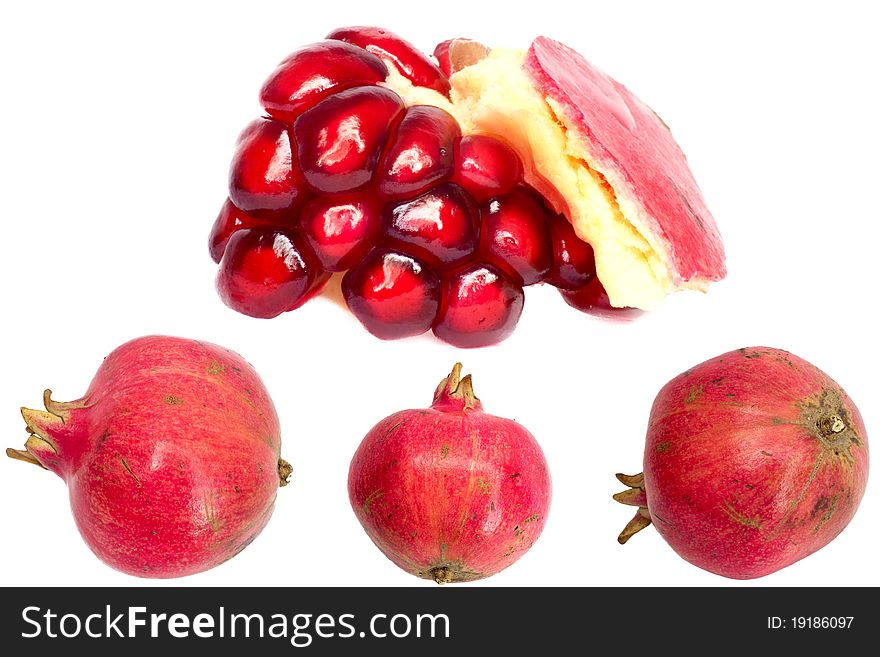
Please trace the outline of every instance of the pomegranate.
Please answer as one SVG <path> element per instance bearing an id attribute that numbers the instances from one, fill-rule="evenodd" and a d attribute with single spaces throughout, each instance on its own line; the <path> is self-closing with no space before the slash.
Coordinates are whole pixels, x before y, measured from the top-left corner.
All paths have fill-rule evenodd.
<path id="1" fill-rule="evenodd" d="M 474 393 L 470 374 L 462 379 L 460 362 L 436 389 L 431 408 L 399 411 L 378 422 L 367 434 L 352 459 L 348 482 L 349 497 L 355 514 L 374 543 L 392 562 L 411 574 L 440 583 L 472 581 L 490 576 L 513 564 L 531 547 L 543 530 L 551 499 L 550 475 L 541 448 L 531 434 L 517 422 L 485 413 Z"/>
<path id="2" fill-rule="evenodd" d="M 450 39 L 436 46 L 433 59 L 399 36 L 379 27 L 357 26 L 333 30 L 325 40 L 302 47 L 283 60 L 262 86 L 259 99 L 268 116 L 253 121 L 240 136 L 230 172 L 229 200 L 212 228 L 209 243 L 211 258 L 220 263 L 235 231 L 254 229 L 284 232 L 309 275 L 289 271 L 289 248 L 246 258 L 235 254 L 235 266 L 222 265 L 217 284 L 222 298 L 235 310 L 259 317 L 272 317 L 295 308 L 319 292 L 329 273 L 359 269 L 349 280 L 349 308 L 374 335 L 388 339 L 413 335 L 417 328 L 435 327 L 434 335 L 453 344 L 488 345 L 507 338 L 518 320 L 524 287 L 546 282 L 559 288 L 567 304 L 596 316 L 623 318 L 657 305 L 665 294 L 684 287 L 702 289 L 725 274 L 723 249 L 718 232 L 683 156 L 664 123 L 629 91 L 562 44 L 539 36 L 527 52 L 489 48 L 470 39 Z M 382 251 L 416 264 L 423 282 L 443 280 L 438 302 L 426 303 L 435 293 L 429 283 L 419 311 L 395 294 L 366 294 L 363 282 Z M 488 266 L 492 281 L 466 304 L 471 320 L 440 313 L 461 306 L 461 273 Z M 439 313 L 426 319 L 430 307 Z"/>
<path id="3" fill-rule="evenodd" d="M 637 513 L 617 539 L 622 543 L 651 523 L 678 554 L 700 568 L 729 578 L 748 579 L 768 575 L 809 555 L 831 542 L 847 525 L 855 513 L 865 489 L 868 471 L 868 442 L 862 418 L 846 392 L 820 369 L 790 353 L 775 348 L 755 347 L 729 352 L 691 368 L 666 384 L 654 401 L 648 426 L 643 473 L 634 476 L 616 475 L 629 489 L 614 496 L 617 501 L 638 507 Z"/>
<path id="4" fill-rule="evenodd" d="M 277 488 L 286 484 L 292 468 L 280 457 L 280 431 L 273 403 L 254 369 L 234 352 L 212 344 L 173 337 L 148 336 L 125 343 L 106 357 L 83 397 L 71 402 L 54 401 L 49 390 L 44 393 L 45 411 L 21 409 L 29 434 L 24 450 L 7 449 L 7 456 L 41 466 L 61 476 L 68 485 L 72 511 L 82 537 L 98 558 L 124 573 L 149 578 L 179 577 L 205 571 L 233 557 L 255 539 L 272 515 Z"/>

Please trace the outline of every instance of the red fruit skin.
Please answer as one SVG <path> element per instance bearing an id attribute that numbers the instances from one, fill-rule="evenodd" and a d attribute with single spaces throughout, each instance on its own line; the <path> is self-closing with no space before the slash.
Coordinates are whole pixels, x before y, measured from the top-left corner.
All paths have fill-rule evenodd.
<path id="1" fill-rule="evenodd" d="M 496 137 L 485 135 L 467 135 L 455 144 L 455 169 L 453 181 L 462 187 L 480 202 L 492 197 L 510 192 L 523 179 L 523 167 L 518 155 L 510 146 Z"/>
<path id="2" fill-rule="evenodd" d="M 440 280 L 436 273 L 416 258 L 393 250 L 378 248 L 370 252 L 360 263 L 345 274 L 342 281 L 342 291 L 348 307 L 369 332 L 381 339 L 397 339 L 422 334 L 432 326 L 440 303 Z"/>
<path id="3" fill-rule="evenodd" d="M 315 284 L 326 284 L 326 277 L 318 278 L 322 271 L 315 257 L 301 241 L 284 230 L 267 228 L 238 230 L 230 237 L 217 274 L 216 283 L 219 295 L 226 305 L 243 314 L 257 318 L 271 318 L 298 307 L 314 294 Z"/>
<path id="4" fill-rule="evenodd" d="M 209 343 L 163 336 L 148 336 L 121 345 L 104 360 L 83 398 L 67 403 L 55 402 L 46 394 L 47 411 L 21 410 L 32 434 L 25 451 L 7 450 L 8 455 L 37 462 L 62 477 L 68 486 L 72 511 L 83 539 L 101 560 L 124 573 L 149 578 L 168 578 L 193 574 L 217 566 L 242 550 L 258 535 L 270 518 L 279 484 L 289 475 L 289 466 L 279 459 L 280 431 L 274 406 L 258 375 L 246 361 L 230 350 Z"/>
<path id="5" fill-rule="evenodd" d="M 390 560 L 408 573 L 440 583 L 470 581 L 488 577 L 511 565 L 527 551 L 542 532 L 551 501 L 551 479 L 543 453 L 534 437 L 517 422 L 484 413 L 480 401 L 474 398 L 470 405 L 442 384 L 431 408 L 400 411 L 380 421 L 368 432 L 351 461 L 348 483 L 350 501 L 356 516 L 373 542 Z"/>
<path id="6" fill-rule="evenodd" d="M 645 490 L 653 525 L 680 556 L 698 567 L 729 578 L 747 579 L 765 576 L 789 565 L 825 546 L 846 527 L 858 507 L 866 485 L 869 461 L 867 435 L 860 413 L 844 390 L 821 370 L 793 354 L 774 348 L 756 347 L 729 352 L 698 365 L 670 381 L 657 395 L 650 415 L 644 463 Z M 840 418 L 845 428 L 837 433 L 830 431 L 834 415 Z"/>
<path id="7" fill-rule="evenodd" d="M 384 61 L 390 61 L 404 77 L 411 81 L 414 85 L 431 88 L 448 97 L 450 90 L 450 83 L 438 66 L 410 43 L 389 30 L 376 27 L 354 26 L 335 30 L 327 35 L 327 39 L 338 39 L 361 47 Z"/>
<path id="8" fill-rule="evenodd" d="M 726 273 L 724 250 L 719 232 L 684 156 L 669 129 L 655 113 L 624 86 L 592 65 L 578 53 L 563 44 L 545 37 L 537 37 L 527 53 L 523 68 L 540 94 L 555 101 L 572 126 L 579 126 L 571 137 L 585 140 L 591 154 L 591 165 L 607 179 L 619 199 L 625 199 L 641 210 L 638 214 L 645 221 L 646 227 L 668 250 L 671 263 L 670 272 L 676 285 L 692 280 L 720 280 Z"/>
<path id="9" fill-rule="evenodd" d="M 369 250 L 380 227 L 380 206 L 372 197 L 365 195 L 317 197 L 305 206 L 300 216 L 300 227 L 304 237 L 312 249 L 322 268 L 330 272 L 342 272 L 354 266 Z"/>
<path id="10" fill-rule="evenodd" d="M 291 124 L 297 116 L 326 96 L 352 86 L 375 84 L 384 80 L 388 74 L 387 66 L 375 56 L 361 48 L 341 41 L 327 40 L 301 47 L 283 60 L 265 82 L 260 93 L 260 102 L 271 116 Z"/>
<path id="11" fill-rule="evenodd" d="M 229 175 L 229 197 L 236 206 L 245 212 L 270 216 L 277 216 L 279 212 L 294 213 L 307 196 L 307 191 L 292 149 L 288 126 L 280 121 L 263 117 L 250 123 L 239 136 Z"/>
<path id="12" fill-rule="evenodd" d="M 481 254 L 525 285 L 531 285 L 542 281 L 553 265 L 548 225 L 549 215 L 539 200 L 531 193 L 521 187 L 506 194 L 491 199 L 481 207 L 482 224 L 481 231 Z"/>
<path id="13" fill-rule="evenodd" d="M 369 184 L 377 165 L 388 133 L 403 114 L 405 104 L 396 93 L 381 87 L 363 86 L 354 88 L 329 96 L 299 116 L 294 123 L 294 133 L 298 150 L 298 158 L 306 184 L 317 194 L 330 194 L 353 191 Z"/>
<path id="14" fill-rule="evenodd" d="M 645 312 L 637 308 L 625 307 L 620 308 L 612 306 L 608 294 L 598 277 L 593 277 L 587 284 L 576 290 L 560 289 L 559 292 L 563 299 L 569 306 L 587 314 L 606 319 L 620 321 L 631 321 L 642 316 Z"/>
<path id="15" fill-rule="evenodd" d="M 209 237 L 209 253 L 214 262 L 219 264 L 231 234 L 242 228 L 254 228 L 271 225 L 273 220 L 249 215 L 236 207 L 228 198 L 224 203 L 212 227 Z"/>
<path id="16" fill-rule="evenodd" d="M 453 167 L 454 142 L 462 136 L 458 123 L 447 111 L 431 106 L 413 106 L 407 111 L 386 151 L 378 178 L 378 192 L 388 197 L 401 197 L 420 193 L 450 177 Z"/>
<path id="17" fill-rule="evenodd" d="M 445 281 L 440 308 L 433 329 L 434 334 L 443 341 L 458 347 L 469 348 L 487 346 L 501 342 L 512 334 L 523 310 L 524 298 L 522 288 L 493 265 L 475 263 L 452 275 Z"/>

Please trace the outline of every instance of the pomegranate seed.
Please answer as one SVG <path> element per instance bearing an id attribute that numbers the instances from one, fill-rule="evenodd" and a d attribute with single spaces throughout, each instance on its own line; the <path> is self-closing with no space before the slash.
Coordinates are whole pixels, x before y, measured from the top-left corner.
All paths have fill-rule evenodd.
<path id="1" fill-rule="evenodd" d="M 479 232 L 479 212 L 473 200 L 457 185 L 448 183 L 439 186 L 412 200 L 392 206 L 387 206 L 383 216 L 383 229 L 386 235 L 394 241 L 406 244 L 405 249 L 424 259 L 428 265 L 445 268 L 457 263 L 470 256 L 477 248 Z"/>
<path id="2" fill-rule="evenodd" d="M 488 264 L 474 263 L 453 276 L 445 283 L 439 312 L 433 330 L 437 337 L 455 346 L 468 348 L 485 346 L 497 343 L 505 339 L 513 332 L 523 309 L 524 297 L 522 288 L 497 268 Z"/>
<path id="3" fill-rule="evenodd" d="M 391 197 L 407 196 L 420 193 L 448 178 L 452 174 L 454 141 L 461 136 L 460 128 L 456 120 L 448 113 L 440 108 L 429 106 L 414 106 L 409 109 L 400 124 L 384 158 L 377 187 L 381 194 Z"/>
<path id="4" fill-rule="evenodd" d="M 387 77 L 388 71 L 386 65 L 374 55 L 352 44 L 334 40 L 325 40 L 299 49 L 283 60 L 265 82 L 260 93 L 260 102 L 270 115 L 283 121 L 290 123 L 301 113 L 329 94 L 354 86 L 372 84 L 382 81 Z"/>
<path id="5" fill-rule="evenodd" d="M 497 138 L 486 135 L 471 135 L 461 138 L 455 149 L 455 170 L 453 181 L 460 185 L 480 202 L 490 197 L 508 193 L 523 179 L 523 169 L 519 157 L 509 145 Z"/>
<path id="6" fill-rule="evenodd" d="M 219 263 L 225 250 L 228 240 L 232 233 L 243 228 L 250 228 L 271 225 L 271 220 L 247 214 L 243 212 L 228 199 L 224 203 L 212 227 L 209 237 L 209 253 L 214 262 Z"/>
<path id="7" fill-rule="evenodd" d="M 411 81 L 416 86 L 431 88 L 448 97 L 450 89 L 449 81 L 439 67 L 410 43 L 389 30 L 373 27 L 355 26 L 336 29 L 327 35 L 327 39 L 338 39 L 361 47 L 385 61 L 390 61 L 404 77 Z"/>
<path id="8" fill-rule="evenodd" d="M 324 269 L 333 272 L 345 271 L 354 265 L 365 255 L 380 227 L 380 207 L 374 199 L 358 196 L 332 196 L 315 198 L 306 205 L 300 215 L 300 226 L 304 236 Z"/>
<path id="9" fill-rule="evenodd" d="M 291 148 L 291 143 L 287 125 L 279 121 L 264 117 L 254 121 L 246 127 L 239 137 L 231 166 L 229 180 L 229 196 L 235 206 L 247 213 L 269 216 L 276 215 L 282 211 L 293 212 L 308 194 Z"/>
<path id="10" fill-rule="evenodd" d="M 428 330 L 434 321 L 439 306 L 440 290 L 440 279 L 435 273 L 415 258 L 400 252 L 384 249 L 373 249 L 362 262 L 346 273 L 342 281 L 342 291 L 348 307 L 370 333 L 382 339 L 394 339 L 418 335 Z"/>
<path id="11" fill-rule="evenodd" d="M 622 320 L 632 320 L 643 314 L 641 310 L 628 307 L 618 308 L 611 305 L 607 292 L 598 277 L 594 277 L 583 287 L 576 290 L 570 290 L 560 289 L 560 294 L 569 306 L 586 313 L 609 319 Z"/>
<path id="12" fill-rule="evenodd" d="M 297 307 L 309 294 L 318 280 L 321 271 L 313 254 L 301 245 L 288 233 L 279 229 L 239 229 L 230 238 L 220 264 L 217 280 L 218 291 L 224 302 L 234 310 L 253 317 L 270 318 Z"/>
<path id="13" fill-rule="evenodd" d="M 553 265 L 545 280 L 558 288 L 569 290 L 576 290 L 585 286 L 596 276 L 596 270 L 593 250 L 590 244 L 580 239 L 569 222 L 563 215 L 558 214 L 550 216 L 549 225 Z"/>
<path id="14" fill-rule="evenodd" d="M 548 213 L 534 194 L 524 188 L 518 188 L 507 194 L 493 198 L 483 205 L 481 212 L 483 220 L 481 231 L 481 248 L 483 255 L 527 286 L 541 281 L 550 270 L 552 263 L 549 231 L 547 225 Z"/>
<path id="15" fill-rule="evenodd" d="M 433 54 L 437 61 L 442 72 L 448 77 L 457 71 L 481 61 L 489 55 L 490 49 L 484 45 L 474 40 L 465 38 L 455 38 L 440 43 L 436 46 Z"/>
<path id="16" fill-rule="evenodd" d="M 370 183 L 388 133 L 404 109 L 403 101 L 397 94 L 385 88 L 373 86 L 360 86 L 329 96 L 299 116 L 294 123 L 294 133 L 298 147 L 298 157 L 305 181 L 316 193 L 325 194 L 353 191 Z"/>

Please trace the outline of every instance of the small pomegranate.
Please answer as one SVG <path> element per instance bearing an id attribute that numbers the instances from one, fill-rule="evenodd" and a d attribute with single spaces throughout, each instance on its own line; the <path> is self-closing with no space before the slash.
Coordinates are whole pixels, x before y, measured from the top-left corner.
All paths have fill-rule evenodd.
<path id="1" fill-rule="evenodd" d="M 640 508 L 619 537 L 620 544 L 651 523 L 678 554 L 700 568 L 729 578 L 748 579 L 768 575 L 809 555 L 831 542 L 850 522 L 863 495 L 868 473 L 868 441 L 861 414 L 843 389 L 820 369 L 788 352 L 768 347 L 755 347 L 729 352 L 689 369 L 666 384 L 654 401 L 648 426 L 643 473 L 634 476 L 618 475 L 620 481 L 631 488 L 614 496 L 617 501 Z"/>
<path id="2" fill-rule="evenodd" d="M 502 341 L 512 333 L 521 315 L 524 303 L 524 295 L 520 285 L 494 266 L 488 264 L 476 263 L 450 276 L 444 285 L 440 308 L 433 329 L 435 336 L 455 346 L 469 348 L 486 346 Z"/>
<path id="3" fill-rule="evenodd" d="M 83 398 L 70 402 L 54 401 L 49 390 L 44 393 L 45 411 L 21 409 L 29 434 L 24 450 L 7 449 L 7 456 L 46 468 L 62 477 L 68 486 L 72 511 L 82 537 L 98 558 L 124 573 L 149 578 L 172 578 L 201 572 L 232 558 L 258 536 L 272 514 L 277 488 L 286 484 L 292 468 L 280 457 L 280 431 L 273 403 L 254 369 L 236 353 L 206 342 L 151 335 L 128 342 L 107 355 Z M 53 560 L 63 559 L 63 552 L 54 552 Z"/>
<path id="4" fill-rule="evenodd" d="M 474 394 L 470 375 L 461 379 L 461 364 L 457 364 L 437 388 L 431 408 L 399 411 L 380 421 L 368 432 L 351 461 L 348 482 L 349 496 L 353 510 L 372 541 L 393 562 L 408 573 L 440 583 L 463 582 L 486 578 L 513 564 L 531 547 L 543 530 L 551 500 L 551 481 L 545 458 L 535 438 L 519 423 L 485 413 L 479 400 Z"/>

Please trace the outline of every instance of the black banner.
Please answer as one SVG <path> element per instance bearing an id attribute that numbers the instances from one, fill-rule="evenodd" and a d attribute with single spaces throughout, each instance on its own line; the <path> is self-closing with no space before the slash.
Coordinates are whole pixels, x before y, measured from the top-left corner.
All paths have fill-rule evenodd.
<path id="1" fill-rule="evenodd" d="M 838 653 L 849 646 L 865 645 L 880 620 L 879 608 L 872 601 L 877 589 L 759 588 L 471 588 L 450 586 L 412 589 L 326 588 L 126 588 L 4 589 L 0 621 L 3 654 L 20 655 L 37 648 L 39 655 L 51 649 L 81 648 L 90 655 L 118 655 L 132 648 L 162 649 L 163 655 L 191 654 L 193 650 L 210 650 L 212 654 L 269 654 L 344 655 L 361 653 L 391 655 L 449 655 L 452 649 L 469 656 L 479 650 L 518 655 L 535 649 L 555 654 L 585 654 L 603 646 L 617 646 L 620 652 L 666 648 L 685 654 L 740 650 L 764 654 L 765 649 L 808 647 L 810 655 L 825 647 Z"/>

